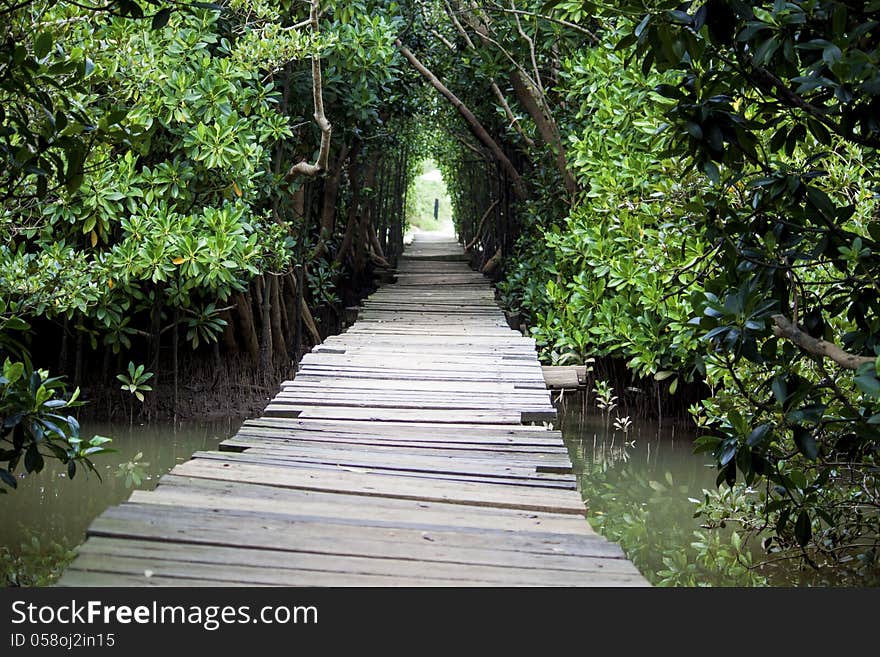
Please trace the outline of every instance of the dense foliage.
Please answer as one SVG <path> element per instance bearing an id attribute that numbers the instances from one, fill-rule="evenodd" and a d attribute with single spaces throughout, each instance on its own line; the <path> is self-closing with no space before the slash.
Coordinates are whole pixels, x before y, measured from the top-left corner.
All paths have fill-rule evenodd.
<path id="1" fill-rule="evenodd" d="M 711 395 L 691 411 L 703 434 L 696 445 L 717 460 L 719 492 L 706 493 L 700 512 L 707 527 L 736 526 L 745 553 L 771 560 L 791 560 L 864 583 L 877 577 L 880 504 L 877 475 L 880 416 L 880 226 L 877 179 L 880 104 L 879 3 L 805 0 L 745 3 L 731 0 L 596 3 L 589 0 L 376 0 L 340 1 L 228 0 L 217 3 L 110 2 L 100 5 L 32 0 L 3 9 L 0 211 L 0 357 L 5 358 L 0 415 L 25 453 L 45 435 L 50 453 L 74 461 L 88 451 L 67 414 L 46 415 L 68 403 L 47 365 L 80 380 L 116 381 L 151 404 L 171 371 L 176 412 L 181 343 L 217 373 L 233 362 L 263 385 L 284 374 L 301 349 L 339 326 L 339 308 L 370 288 L 372 272 L 389 268 L 402 245 L 408 190 L 428 155 L 439 164 L 449 191 L 460 237 L 477 267 L 497 279 L 502 300 L 538 340 L 545 361 L 566 364 L 605 358 L 630 368 L 632 388 L 650 399 L 680 400 L 686 383 L 705 384 Z M 53 347 L 28 342 L 28 326 Z"/>
<path id="2" fill-rule="evenodd" d="M 152 414 L 176 413 L 182 361 L 210 360 L 218 376 L 224 358 L 239 359 L 260 383 L 284 376 L 296 350 L 332 330 L 343 288 L 356 295 L 362 284 L 347 272 L 387 264 L 382 249 L 400 249 L 403 196 L 415 170 L 404 163 L 402 175 L 375 194 L 376 171 L 412 130 L 392 115 L 419 101 L 396 66 L 393 39 L 401 19 L 392 14 L 372 19 L 372 4 L 325 3 L 312 22 L 308 3 L 234 0 L 218 3 L 109 2 L 101 5 L 33 0 L 4 8 L 2 99 L 3 207 L 0 216 L 0 359 L 6 359 L 0 391 L 5 486 L 15 486 L 13 471 L 22 457 L 25 472 L 39 470 L 43 456 L 72 462 L 100 451 L 98 443 L 80 440 L 77 421 L 66 410 L 79 404 L 48 366 L 96 390 L 102 386 L 136 396 Z M 314 158 L 324 141 L 311 120 L 320 99 L 336 126 L 321 176 L 299 174 L 292 165 Z M 151 391 L 174 391 L 164 405 Z M 336 222 L 337 205 L 346 209 L 346 220 Z M 182 347 L 189 344 L 196 353 L 188 358 Z"/>
<path id="3" fill-rule="evenodd" d="M 533 313 L 535 331 L 552 360 L 579 360 L 594 354 L 622 357 L 637 375 L 650 375 L 674 392 L 679 380 L 700 377 L 716 392 L 694 413 L 705 433 L 696 448 L 713 453 L 719 468 L 718 483 L 733 489 L 707 494 L 701 511 L 708 527 L 735 523 L 753 548 L 759 543 L 770 561 L 795 558 L 821 570 L 819 580 L 873 581 L 877 576 L 877 538 L 880 533 L 877 478 L 878 418 L 876 223 L 878 219 L 876 168 L 878 70 L 875 7 L 870 3 L 669 3 L 647 9 L 639 2 L 612 8 L 585 3 L 556 3 L 572 20 L 593 13 L 605 15 L 618 32 L 565 86 L 583 90 L 585 138 L 575 132 L 569 160 L 589 186 L 560 227 L 542 228 L 543 254 L 529 246 L 533 237 L 521 238 L 521 257 L 504 289 Z"/>

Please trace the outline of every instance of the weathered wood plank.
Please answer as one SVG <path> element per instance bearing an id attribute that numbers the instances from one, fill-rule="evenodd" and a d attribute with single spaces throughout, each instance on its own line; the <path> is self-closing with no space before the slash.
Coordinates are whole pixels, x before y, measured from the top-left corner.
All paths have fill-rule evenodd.
<path id="1" fill-rule="evenodd" d="M 152 491 L 135 491 L 130 498 L 132 502 L 205 509 L 223 509 L 285 515 L 291 519 L 319 518 L 380 526 L 406 527 L 414 529 L 434 529 L 438 527 L 480 530 L 533 531 L 545 533 L 580 534 L 594 536 L 601 542 L 593 556 L 623 557 L 620 548 L 594 534 L 589 526 L 576 516 L 496 508 L 388 498 L 372 498 L 365 500 L 362 496 L 288 489 L 258 484 L 246 484 L 193 478 L 168 474 L 163 480 L 163 485 Z"/>
<path id="2" fill-rule="evenodd" d="M 280 452 L 293 453 L 340 455 L 350 455 L 354 454 L 386 459 L 414 457 L 434 457 L 447 459 L 512 465 L 531 468 L 539 471 L 548 472 L 550 468 L 565 469 L 570 470 L 570 460 L 565 452 L 541 452 L 522 450 L 515 450 L 505 447 L 493 449 L 486 449 L 475 446 L 464 451 L 458 446 L 451 448 L 446 443 L 419 445 L 400 443 L 387 445 L 351 440 L 341 441 L 337 443 L 316 441 L 307 438 L 288 440 L 274 438 L 239 436 L 225 441 L 220 445 L 235 444 L 254 449 L 274 449 Z"/>
<path id="3" fill-rule="evenodd" d="M 385 558 L 406 558 L 427 562 L 443 562 L 540 568 L 547 567 L 576 571 L 583 568 L 582 558 L 594 559 L 598 543 L 595 537 L 573 534 L 493 530 L 476 530 L 435 528 L 431 530 L 363 523 L 338 519 L 298 518 L 223 509 L 207 514 L 204 508 L 176 507 L 178 513 L 170 514 L 167 506 L 127 503 L 110 509 L 96 520 L 89 532 L 90 536 L 142 539 L 185 544 L 259 548 L 284 552 L 304 552 Z M 628 569 L 626 560 L 608 558 L 609 564 Z"/>
<path id="4" fill-rule="evenodd" d="M 357 454 L 340 455 L 336 454 L 300 453 L 287 449 L 265 449 L 253 448 L 234 456 L 235 462 L 305 469 L 337 470 L 390 476 L 423 478 L 438 481 L 459 482 L 457 481 L 572 490 L 576 490 L 576 481 L 572 475 L 552 472 L 540 472 L 533 466 L 527 467 L 498 464 L 488 461 L 467 461 L 458 459 L 402 457 L 394 459 Z M 229 461 L 231 455 L 226 451 L 206 451 L 194 453 L 193 458 Z"/>
<path id="5" fill-rule="evenodd" d="M 542 373 L 545 382 L 548 388 L 556 390 L 564 389 L 571 390 L 576 390 L 585 386 L 587 370 L 586 366 L 543 366 Z"/>
<path id="6" fill-rule="evenodd" d="M 442 502 L 569 514 L 585 516 L 585 509 L 579 495 L 573 490 L 532 489 L 510 485 L 447 481 L 437 481 L 427 485 L 415 478 L 345 471 L 340 469 L 327 470 L 260 465 L 229 457 L 222 463 L 208 463 L 201 459 L 192 460 L 177 466 L 174 472 L 186 476 L 247 483 L 261 483 L 281 487 L 362 495 L 368 497 L 390 497 L 400 499 Z"/>
<path id="7" fill-rule="evenodd" d="M 420 581 L 427 585 L 478 586 L 533 586 L 540 585 L 577 586 L 576 577 L 568 570 L 519 568 L 506 566 L 435 563 L 427 564 L 407 559 L 372 558 L 301 553 L 288 553 L 279 558 L 277 553 L 261 550 L 212 546 L 194 546 L 187 550 L 165 544 L 146 541 L 123 541 L 116 539 L 101 539 L 84 551 L 78 565 L 80 569 L 145 576 L 143 565 L 147 561 L 149 577 L 190 578 L 215 577 L 219 580 L 254 585 L 340 586 L 345 584 L 347 576 L 356 582 L 367 585 L 390 584 L 395 580 L 398 585 L 412 585 Z M 620 571 L 618 560 L 595 559 L 593 572 L 608 582 L 620 581 L 633 573 Z"/>

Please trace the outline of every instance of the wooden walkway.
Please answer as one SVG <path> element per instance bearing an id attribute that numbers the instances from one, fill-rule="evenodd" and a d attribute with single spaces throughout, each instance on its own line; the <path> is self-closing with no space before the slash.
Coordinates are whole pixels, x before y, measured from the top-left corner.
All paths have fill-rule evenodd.
<path id="1" fill-rule="evenodd" d="M 380 289 L 366 301 L 357 321 L 345 334 L 329 338 L 304 358 L 295 380 L 285 382 L 260 419 L 249 420 L 217 451 L 199 452 L 164 476 L 155 492 L 135 491 L 128 502 L 105 511 L 89 528 L 88 539 L 59 583 L 72 586 L 397 585 L 509 586 L 514 585 L 647 585 L 618 547 L 591 531 L 560 433 L 524 423 L 556 418 L 532 341 L 509 329 L 484 277 L 468 269 L 458 243 L 419 238 L 401 259 L 397 283 Z"/>

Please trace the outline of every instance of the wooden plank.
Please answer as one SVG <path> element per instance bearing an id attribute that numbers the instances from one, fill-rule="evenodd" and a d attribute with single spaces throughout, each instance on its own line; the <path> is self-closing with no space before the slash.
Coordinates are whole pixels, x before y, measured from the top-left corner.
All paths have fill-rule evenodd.
<path id="1" fill-rule="evenodd" d="M 498 464 L 508 464 L 532 468 L 538 471 L 548 472 L 553 468 L 570 470 L 570 463 L 567 453 L 563 451 L 548 452 L 516 451 L 506 447 L 491 449 L 482 449 L 476 446 L 464 451 L 459 446 L 451 447 L 444 443 L 419 445 L 396 443 L 390 446 L 351 439 L 336 443 L 302 439 L 287 440 L 275 438 L 248 438 L 244 435 L 221 442 L 221 447 L 226 444 L 235 442 L 249 448 L 276 449 L 280 451 L 297 453 L 340 454 L 348 455 L 352 454 L 372 456 L 379 458 L 391 458 L 412 456 L 421 457 L 440 457 L 453 460 L 482 460 Z"/>
<path id="2" fill-rule="evenodd" d="M 594 537 L 572 534 L 492 530 L 430 529 L 362 524 L 335 519 L 293 519 L 279 515 L 219 509 L 207 514 L 203 508 L 176 507 L 177 512 L 172 515 L 164 505 L 126 503 L 110 509 L 96 520 L 89 532 L 90 536 L 142 539 L 185 544 L 248 547 L 286 552 L 304 552 L 380 558 L 408 558 L 420 561 L 562 569 L 576 571 L 584 567 L 583 558 L 596 559 L 597 542 Z M 609 565 L 626 560 L 608 558 Z"/>
<path id="3" fill-rule="evenodd" d="M 264 410 L 264 414 L 285 417 L 324 419 L 349 419 L 373 422 L 400 421 L 423 421 L 453 424 L 459 421 L 471 423 L 510 423 L 519 422 L 521 415 L 517 412 L 474 410 L 428 410 L 369 407 L 361 408 L 292 406 L 279 401 L 273 401 Z"/>
<path id="4" fill-rule="evenodd" d="M 463 459 L 404 457 L 394 459 L 365 455 L 355 452 L 343 454 L 299 453 L 291 449 L 262 449 L 256 448 L 240 453 L 234 457 L 235 462 L 305 469 L 356 472 L 390 476 L 423 478 L 439 481 L 457 482 L 461 481 L 518 486 L 576 490 L 576 481 L 572 475 L 553 472 L 540 472 L 534 466 L 526 467 L 488 461 L 467 461 Z M 192 458 L 228 462 L 231 457 L 227 451 L 205 451 L 195 453 Z"/>
<path id="5" fill-rule="evenodd" d="M 335 433 L 355 433 L 363 436 L 390 437 L 402 437 L 406 436 L 419 440 L 433 440 L 439 438 L 452 441 L 480 442 L 488 438 L 490 442 L 501 441 L 513 442 L 521 440 L 529 444 L 544 444 L 562 446 L 562 433 L 518 424 L 471 424 L 459 423 L 454 426 L 432 422 L 384 422 L 380 425 L 358 420 L 331 420 L 288 418 L 273 418 L 264 416 L 244 421 L 242 427 L 265 427 L 297 431 L 317 431 Z"/>
<path id="6" fill-rule="evenodd" d="M 385 447 L 403 449 L 411 447 L 428 449 L 441 447 L 444 451 L 468 454 L 474 451 L 481 454 L 490 453 L 502 458 L 508 455 L 520 455 L 528 458 L 539 469 L 546 465 L 550 468 L 570 468 L 570 462 L 565 449 L 557 446 L 533 446 L 510 444 L 460 442 L 453 443 L 387 439 L 359 439 L 348 436 L 337 436 L 321 434 L 304 438 L 298 436 L 286 437 L 276 435 L 271 430 L 266 433 L 240 432 L 235 436 L 220 443 L 220 450 L 239 452 L 254 446 L 272 447 L 277 446 L 296 446 L 305 441 L 320 445 L 332 447 L 338 446 L 347 450 L 358 450 L 368 447 Z M 549 469 L 545 471 L 556 471 Z"/>
<path id="7" fill-rule="evenodd" d="M 286 553 L 281 555 L 263 550 L 210 546 L 197 546 L 184 550 L 161 543 L 146 541 L 123 541 L 116 539 L 101 539 L 84 551 L 78 568 L 135 575 L 144 575 L 143 563 L 147 563 L 150 577 L 196 578 L 215 577 L 220 581 L 254 585 L 341 586 L 350 578 L 352 582 L 373 586 L 383 583 L 412 586 L 417 582 L 430 585 L 459 586 L 534 586 L 543 584 L 575 587 L 578 577 L 568 570 L 515 568 L 506 566 L 435 563 L 428 564 L 407 559 L 391 559 L 300 553 Z M 616 568 L 619 560 L 600 560 L 595 560 L 595 571 L 607 581 L 621 580 L 632 574 Z"/>
<path id="8" fill-rule="evenodd" d="M 371 498 L 367 501 L 361 496 L 342 493 L 329 493 L 280 488 L 261 484 L 246 484 L 193 478 L 167 474 L 159 487 L 152 491 L 134 491 L 131 497 L 131 502 L 214 510 L 222 509 L 284 515 L 291 520 L 313 518 L 379 526 L 406 527 L 416 529 L 435 529 L 439 527 L 479 530 L 534 531 L 545 533 L 580 534 L 593 536 L 602 541 L 593 554 L 597 556 L 623 557 L 620 548 L 596 535 L 589 526 L 576 516 L 550 513 L 388 498 Z"/>
<path id="9" fill-rule="evenodd" d="M 550 457 L 554 462 L 557 457 L 565 463 L 569 463 L 566 449 L 552 443 L 538 444 L 530 444 L 511 442 L 473 441 L 463 436 L 459 441 L 426 441 L 410 438 L 385 438 L 361 437 L 351 434 L 336 434 L 325 432 L 306 434 L 302 433 L 282 434 L 276 430 L 259 427 L 245 428 L 233 437 L 221 443 L 221 449 L 227 448 L 231 451 L 240 451 L 239 446 L 247 447 L 256 444 L 296 445 L 304 441 L 330 446 L 337 445 L 346 449 L 362 449 L 366 447 L 385 446 L 396 448 L 440 448 L 453 452 L 464 453 L 483 450 L 502 456 L 508 454 L 521 454 L 530 458 L 538 466 L 544 462 L 546 457 Z"/>
<path id="10" fill-rule="evenodd" d="M 542 369 L 543 378 L 548 388 L 557 390 L 562 389 L 567 389 L 576 390 L 584 387 L 586 383 L 586 366 L 544 366 Z"/>
<path id="11" fill-rule="evenodd" d="M 473 391 L 466 393 L 458 393 L 451 391 L 440 391 L 392 389 L 362 389 L 355 387 L 338 390 L 331 386 L 324 387 L 320 396 L 315 389 L 302 389 L 298 386 L 293 386 L 283 389 L 275 398 L 276 401 L 314 405 L 348 405 L 410 407 L 430 409 L 457 408 L 467 409 L 494 408 L 503 409 L 539 408 L 554 410 L 548 393 L 532 393 L 528 391 L 506 394 Z"/>
<path id="12" fill-rule="evenodd" d="M 334 430 L 316 422 L 317 430 L 313 431 L 297 428 L 286 429 L 265 424 L 244 425 L 238 432 L 237 437 L 255 437 L 290 441 L 305 440 L 328 441 L 350 443 L 358 445 L 379 444 L 386 442 L 396 445 L 416 445 L 442 447 L 452 449 L 490 449 L 495 450 L 502 448 L 533 453 L 546 453 L 567 454 L 567 450 L 552 439 L 542 437 L 532 438 L 530 434 L 515 434 L 511 436 L 486 434 L 468 433 L 453 437 L 433 436 L 430 429 L 417 433 L 390 431 L 386 433 L 381 432 L 381 427 L 372 424 L 361 433 L 345 428 Z M 267 418 L 265 420 L 286 418 Z"/>
<path id="13" fill-rule="evenodd" d="M 285 488 L 355 494 L 370 497 L 384 497 L 496 507 L 569 514 L 585 516 L 585 508 L 578 494 L 573 491 L 540 489 L 534 490 L 516 486 L 461 482 L 434 482 L 430 486 L 412 478 L 387 476 L 338 470 L 298 469 L 247 463 L 229 457 L 226 463 L 192 460 L 176 466 L 174 473 L 187 476 L 247 483 L 262 483 Z"/>

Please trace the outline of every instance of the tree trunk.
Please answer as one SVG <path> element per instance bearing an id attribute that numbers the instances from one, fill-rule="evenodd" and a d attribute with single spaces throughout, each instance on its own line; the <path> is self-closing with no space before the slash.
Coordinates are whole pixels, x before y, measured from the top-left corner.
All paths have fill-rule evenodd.
<path id="1" fill-rule="evenodd" d="M 58 362 L 58 371 L 63 374 L 67 374 L 68 363 L 69 325 L 68 317 L 65 317 L 62 324 L 61 331 L 61 341 Z"/>
<path id="2" fill-rule="evenodd" d="M 361 188 L 360 167 L 356 159 L 352 158 L 349 165 L 349 171 L 348 175 L 351 188 L 351 197 L 349 203 L 347 222 L 345 231 L 342 242 L 334 259 L 339 264 L 343 263 L 348 251 L 351 247 L 358 221 L 358 215 L 360 204 L 360 192 Z"/>
<path id="3" fill-rule="evenodd" d="M 73 382 L 74 386 L 80 386 L 82 382 L 83 343 L 83 331 L 77 331 L 76 342 L 75 346 L 74 367 Z"/>
<path id="4" fill-rule="evenodd" d="M 272 275 L 264 275 L 257 279 L 259 294 L 259 306 L 261 310 L 261 323 L 260 356 L 259 361 L 260 365 L 260 369 L 264 374 L 268 374 L 271 369 L 273 348 L 272 343 L 271 318 L 271 287 Z"/>
<path id="5" fill-rule="evenodd" d="M 289 272 L 281 282 L 280 291 L 282 298 L 284 313 L 286 320 L 287 327 L 285 335 L 292 337 L 294 333 L 296 320 L 295 315 L 296 291 L 292 276 Z M 291 342 L 288 346 L 288 355 L 293 356 L 291 350 L 293 346 Z"/>
<path id="6" fill-rule="evenodd" d="M 382 262 L 382 266 L 389 266 L 382 247 L 376 232 L 372 225 L 367 226 L 368 235 L 374 253 Z"/>
<path id="7" fill-rule="evenodd" d="M 360 194 L 360 206 L 358 226 L 358 233 L 355 237 L 353 267 L 355 273 L 359 275 L 365 270 L 367 246 L 370 240 L 372 208 L 376 192 L 376 178 L 379 160 L 379 153 L 375 151 L 369 155 L 364 175 L 363 187 L 366 194 Z"/>
<path id="8" fill-rule="evenodd" d="M 172 409 L 174 422 L 177 421 L 179 397 L 179 332 L 180 312 L 179 308 L 175 307 L 174 314 L 174 322 L 172 330 L 172 360 L 173 382 L 173 405 Z"/>
<path id="9" fill-rule="evenodd" d="M 276 289 L 278 296 L 278 303 L 277 307 L 280 315 L 281 334 L 284 340 L 285 344 L 289 343 L 289 337 L 292 333 L 292 325 L 290 321 L 290 316 L 285 292 L 286 290 L 286 277 L 278 277 Z"/>
<path id="10" fill-rule="evenodd" d="M 234 297 L 236 308 L 236 315 L 239 332 L 239 336 L 251 361 L 255 363 L 259 361 L 260 353 L 260 348 L 257 336 L 250 295 L 245 293 L 237 292 Z"/>
<path id="11" fill-rule="evenodd" d="M 221 312 L 220 317 L 226 323 L 223 330 L 222 338 L 222 342 L 227 353 L 234 354 L 238 352 L 238 345 L 236 341 L 235 334 L 234 322 L 232 314 L 228 309 Z"/>
<path id="12" fill-rule="evenodd" d="M 312 340 L 315 345 L 321 344 L 323 339 L 307 303 L 303 299 L 302 308 L 302 314 L 303 322 Z"/>
<path id="13" fill-rule="evenodd" d="M 335 224 L 337 209 L 339 187 L 346 160 L 349 156 L 350 150 L 347 144 L 343 144 L 342 148 L 329 174 L 324 180 L 324 184 L 321 205 L 321 210 L 318 242 L 311 255 L 310 260 L 314 260 L 322 256 L 327 250 L 326 242 L 331 239 L 335 231 Z M 356 156 L 357 145 L 351 152 L 352 156 Z"/>
<path id="14" fill-rule="evenodd" d="M 272 334 L 273 360 L 280 356 L 286 357 L 287 349 L 282 325 L 281 298 L 279 290 L 279 281 L 277 277 L 270 274 L 269 279 L 271 290 L 271 295 L 269 295 L 271 302 L 270 321 Z"/>
<path id="15" fill-rule="evenodd" d="M 312 56 L 312 85 L 314 112 L 313 117 L 321 132 L 321 138 L 319 152 L 316 162 L 312 164 L 305 161 L 300 162 L 291 167 L 287 175 L 288 179 L 294 178 L 298 175 L 314 176 L 326 170 L 331 142 L 332 127 L 325 115 L 323 97 L 323 86 L 321 66 L 321 56 L 317 54 Z M 310 15 L 310 24 L 312 33 L 317 36 L 319 32 L 319 0 L 311 0 Z"/>
<path id="16" fill-rule="evenodd" d="M 154 298 L 150 313 L 151 327 L 150 350 L 150 358 L 148 370 L 154 372 L 154 379 L 158 377 L 158 370 L 161 340 L 161 312 L 162 308 L 161 291 L 157 288 L 154 292 Z"/>
<path id="17" fill-rule="evenodd" d="M 305 214 L 305 192 L 306 184 L 305 180 L 294 192 L 292 196 L 292 209 L 295 219 L 302 220 Z"/>
<path id="18" fill-rule="evenodd" d="M 322 338 L 309 307 L 304 298 L 301 309 L 303 323 L 312 340 L 313 344 L 321 344 Z M 297 289 L 296 279 L 292 273 L 288 273 L 287 278 L 292 294 L 294 301 L 297 294 Z"/>
<path id="19" fill-rule="evenodd" d="M 481 273 L 488 274 L 492 272 L 497 268 L 500 263 L 502 259 L 502 250 L 499 246 L 494 255 L 489 259 L 481 269 Z"/>
<path id="20" fill-rule="evenodd" d="M 545 102 L 543 95 L 520 71 L 516 70 L 511 75 L 511 80 L 517 99 L 535 123 L 543 142 L 551 148 L 556 166 L 562 178 L 564 184 L 570 196 L 575 194 L 578 190 L 578 185 L 567 165 L 564 145 L 557 125 Z"/>

